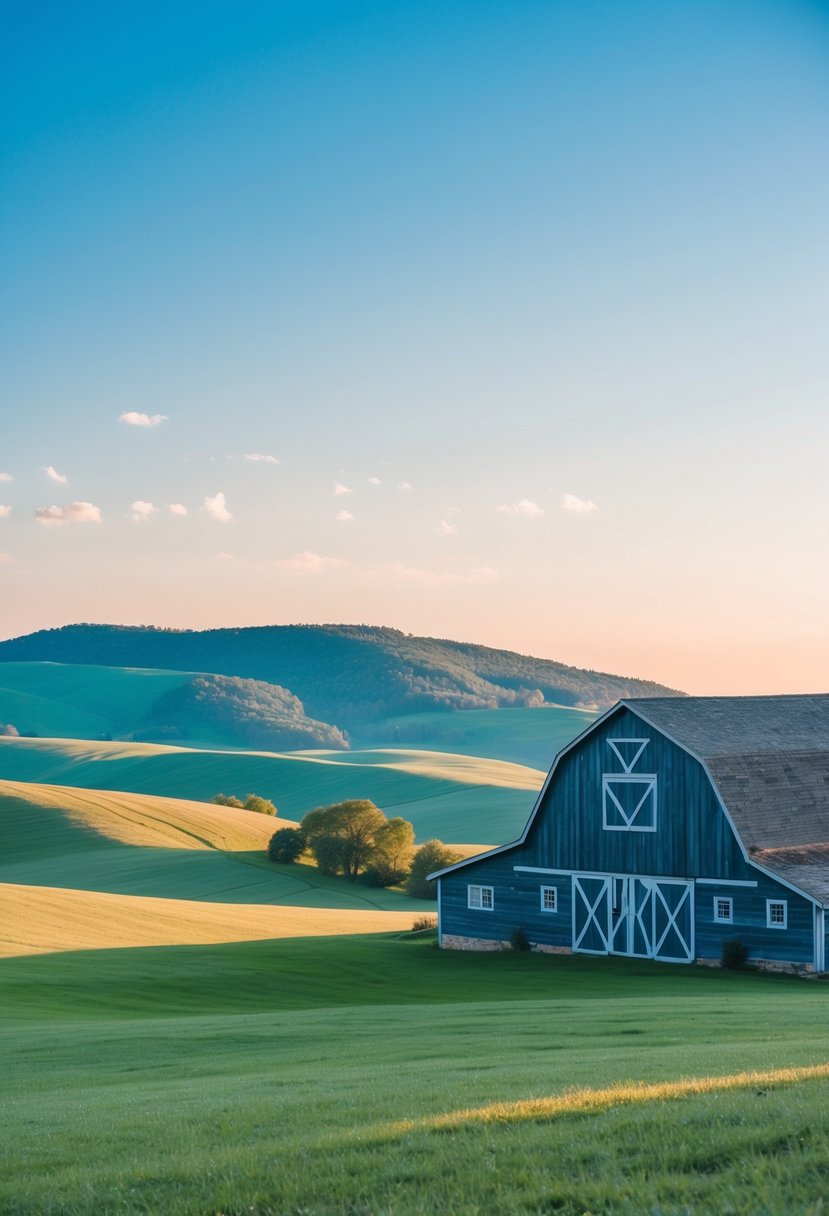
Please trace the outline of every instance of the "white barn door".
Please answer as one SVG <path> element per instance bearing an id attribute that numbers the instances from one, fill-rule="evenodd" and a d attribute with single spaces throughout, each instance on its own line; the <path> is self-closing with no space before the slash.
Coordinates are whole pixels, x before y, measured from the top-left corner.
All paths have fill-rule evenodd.
<path id="1" fill-rule="evenodd" d="M 643 878 L 627 875 L 574 874 L 573 879 L 573 952 L 620 955 L 678 962 L 692 962 L 694 957 L 694 919 L 693 882 L 683 879 Z"/>

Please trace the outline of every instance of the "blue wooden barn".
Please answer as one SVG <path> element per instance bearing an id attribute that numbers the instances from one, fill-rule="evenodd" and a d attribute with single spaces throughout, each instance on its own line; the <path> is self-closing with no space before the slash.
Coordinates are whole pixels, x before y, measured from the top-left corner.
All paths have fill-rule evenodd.
<path id="1" fill-rule="evenodd" d="M 826 909 L 829 905 L 829 695 L 631 699 L 619 702 L 557 756 L 520 839 L 438 872 L 440 945 L 458 949 L 497 949 L 509 945 L 518 929 L 537 950 L 632 956 L 672 962 L 719 962 L 725 940 L 739 939 L 757 965 L 803 972 L 827 970 Z"/>

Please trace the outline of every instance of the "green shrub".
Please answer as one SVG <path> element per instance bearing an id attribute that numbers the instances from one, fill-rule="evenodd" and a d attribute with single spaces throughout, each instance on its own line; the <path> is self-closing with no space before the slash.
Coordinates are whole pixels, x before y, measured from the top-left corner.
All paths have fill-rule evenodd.
<path id="1" fill-rule="evenodd" d="M 436 930 L 438 926 L 437 917 L 430 914 L 422 914 L 414 919 L 411 932 L 415 933 L 430 930 Z"/>
<path id="2" fill-rule="evenodd" d="M 214 796 L 211 801 L 215 804 L 238 809 L 244 809 L 244 805 L 242 801 L 234 796 L 228 796 L 221 793 Z"/>
<path id="3" fill-rule="evenodd" d="M 406 893 L 415 898 L 437 899 L 437 882 L 428 880 L 428 874 L 461 860 L 461 854 L 449 848 L 437 839 L 427 841 L 419 848 L 413 860 L 410 873 L 406 883 Z"/>
<path id="4" fill-rule="evenodd" d="M 275 817 L 278 813 L 275 804 L 271 801 L 253 793 L 247 795 L 243 805 L 246 810 Z"/>
<path id="5" fill-rule="evenodd" d="M 274 862 L 291 864 L 296 862 L 306 848 L 306 840 L 303 832 L 296 828 L 283 828 L 274 833 L 269 842 L 267 852 L 269 859 Z"/>
<path id="6" fill-rule="evenodd" d="M 729 970 L 738 970 L 745 966 L 748 956 L 748 949 L 740 939 L 733 938 L 724 941 L 722 946 L 721 961 L 722 967 Z"/>

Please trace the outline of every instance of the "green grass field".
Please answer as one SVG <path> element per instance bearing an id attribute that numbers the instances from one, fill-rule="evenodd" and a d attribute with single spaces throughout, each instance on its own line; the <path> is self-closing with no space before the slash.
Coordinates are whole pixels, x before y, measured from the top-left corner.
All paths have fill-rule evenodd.
<path id="1" fill-rule="evenodd" d="M 206 801 L 218 792 L 245 794 L 252 790 L 273 800 L 284 818 L 295 820 L 317 806 L 349 798 L 369 797 L 390 816 L 401 815 L 414 823 L 419 841 L 436 836 L 446 841 L 498 844 L 514 838 L 524 826 L 544 776 L 541 771 L 505 762 L 428 752 L 310 753 L 270 753 L 192 749 L 146 744 L 0 738 L 0 772 L 8 780 L 108 790 L 129 791 Z"/>
<path id="2" fill-rule="evenodd" d="M 0 721 L 14 723 L 19 730 L 35 732 L 42 736 L 97 739 L 106 733 L 115 734 L 130 729 L 164 693 L 193 678 L 193 673 L 42 662 L 11 662 L 0 664 Z"/>
<path id="3" fill-rule="evenodd" d="M 77 1216 L 104 1213 L 411 1216 L 424 1213 L 625 1213 L 813 1214 L 821 1213 L 829 1160 L 827 1079 L 750 1081 L 735 1074 L 825 1063 L 829 990 L 824 984 L 634 962 L 517 954 L 459 955 L 436 951 L 429 941 L 382 936 L 53 954 L 0 961 L 4 1098 L 0 1111 L 3 1154 L 0 1212 Z M 692 1078 L 710 1078 L 702 1094 L 681 1083 L 668 1096 L 626 1085 Z M 526 1100 L 566 1094 L 575 1088 L 588 1091 L 557 1105 L 525 1107 Z M 493 1115 L 480 1109 L 493 1102 L 508 1104 Z"/>
<path id="4" fill-rule="evenodd" d="M 588 727 L 598 715 L 593 711 L 555 706 L 534 709 L 520 708 L 421 713 L 386 719 L 353 732 L 353 743 L 356 748 L 389 747 L 420 748 L 502 760 L 547 771 L 558 751 Z"/>

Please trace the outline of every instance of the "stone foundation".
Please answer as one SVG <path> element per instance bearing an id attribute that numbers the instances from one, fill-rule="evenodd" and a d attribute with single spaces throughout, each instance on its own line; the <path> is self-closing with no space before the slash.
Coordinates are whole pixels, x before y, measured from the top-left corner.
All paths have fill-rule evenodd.
<path id="1" fill-rule="evenodd" d="M 504 951 L 513 949 L 511 942 L 505 940 L 474 938 L 465 936 L 449 934 L 443 934 L 441 942 L 442 948 L 457 950 L 482 951 Z M 571 947 L 549 945 L 538 943 L 531 943 L 530 949 L 534 952 L 550 954 L 572 954 Z"/>
<path id="2" fill-rule="evenodd" d="M 441 947 L 445 949 L 477 951 L 502 951 L 511 949 L 510 941 L 476 938 L 450 934 L 443 934 L 441 940 Z"/>
<path id="3" fill-rule="evenodd" d="M 765 973 L 790 975 L 802 978 L 817 978 L 813 964 L 807 964 L 766 959 L 749 959 L 745 965 L 746 969 L 760 971 Z M 714 958 L 698 958 L 694 961 L 698 965 L 717 969 L 722 967 L 721 960 Z"/>

